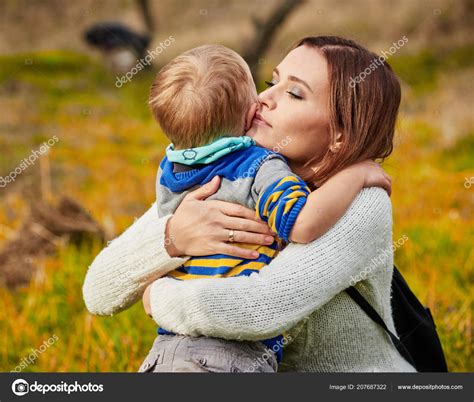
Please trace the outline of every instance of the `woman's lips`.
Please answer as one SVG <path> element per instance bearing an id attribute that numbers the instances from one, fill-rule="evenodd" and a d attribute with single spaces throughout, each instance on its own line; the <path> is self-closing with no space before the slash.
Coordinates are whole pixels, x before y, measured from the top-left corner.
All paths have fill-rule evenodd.
<path id="1" fill-rule="evenodd" d="M 253 122 L 254 122 L 259 125 L 270 127 L 272 127 L 263 117 L 260 113 L 256 113 L 254 117 Z"/>

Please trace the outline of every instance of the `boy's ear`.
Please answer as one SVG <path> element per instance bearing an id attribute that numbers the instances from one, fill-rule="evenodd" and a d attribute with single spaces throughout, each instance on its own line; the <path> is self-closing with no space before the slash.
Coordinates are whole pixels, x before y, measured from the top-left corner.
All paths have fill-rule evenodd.
<path id="1" fill-rule="evenodd" d="M 256 102 L 252 104 L 246 116 L 245 121 L 245 128 L 244 126 L 245 131 L 248 131 L 250 129 L 252 122 L 253 118 L 259 107 L 259 103 L 257 102 Z"/>

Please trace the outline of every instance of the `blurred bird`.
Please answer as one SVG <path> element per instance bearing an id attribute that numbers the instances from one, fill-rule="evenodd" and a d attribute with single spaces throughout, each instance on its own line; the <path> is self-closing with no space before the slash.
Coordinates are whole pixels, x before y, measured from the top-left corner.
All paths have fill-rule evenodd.
<path id="1" fill-rule="evenodd" d="M 92 26 L 85 32 L 85 39 L 88 44 L 99 49 L 102 53 L 108 66 L 115 72 L 120 73 L 124 73 L 128 71 L 137 63 L 137 59 L 142 58 L 151 40 L 151 36 L 135 33 L 121 23 L 109 22 L 111 23 L 99 23 Z"/>

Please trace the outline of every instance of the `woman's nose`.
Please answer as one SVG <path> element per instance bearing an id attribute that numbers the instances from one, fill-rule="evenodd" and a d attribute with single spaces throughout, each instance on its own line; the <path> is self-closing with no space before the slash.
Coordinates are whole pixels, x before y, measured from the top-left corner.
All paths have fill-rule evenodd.
<path id="1" fill-rule="evenodd" d="M 268 88 L 268 89 L 260 93 L 258 99 L 262 106 L 266 106 L 267 108 L 271 110 L 275 108 L 276 106 L 276 102 L 273 95 L 271 89 L 273 88 Z"/>

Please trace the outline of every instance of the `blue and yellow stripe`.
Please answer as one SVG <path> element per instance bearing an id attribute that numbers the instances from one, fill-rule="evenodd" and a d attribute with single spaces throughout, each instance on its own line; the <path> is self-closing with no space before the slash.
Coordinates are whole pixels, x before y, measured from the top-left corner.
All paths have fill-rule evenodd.
<path id="1" fill-rule="evenodd" d="M 258 258 L 249 260 L 222 254 L 218 254 L 201 257 L 193 257 L 177 269 L 167 275 L 177 279 L 182 280 L 200 279 L 214 277 L 228 277 L 248 275 L 255 272 L 259 272 L 262 268 L 270 263 L 277 255 L 279 251 L 279 238 L 269 246 L 261 246 L 249 244 L 240 244 L 236 243 L 236 246 L 240 246 L 244 248 L 256 250 L 260 254 Z"/>
<path id="2" fill-rule="evenodd" d="M 270 228 L 282 239 L 288 242 L 291 231 L 299 213 L 305 204 L 311 191 L 303 180 L 296 176 L 287 176 L 274 183 L 265 190 L 259 197 L 256 204 L 257 217 L 267 222 Z"/>

